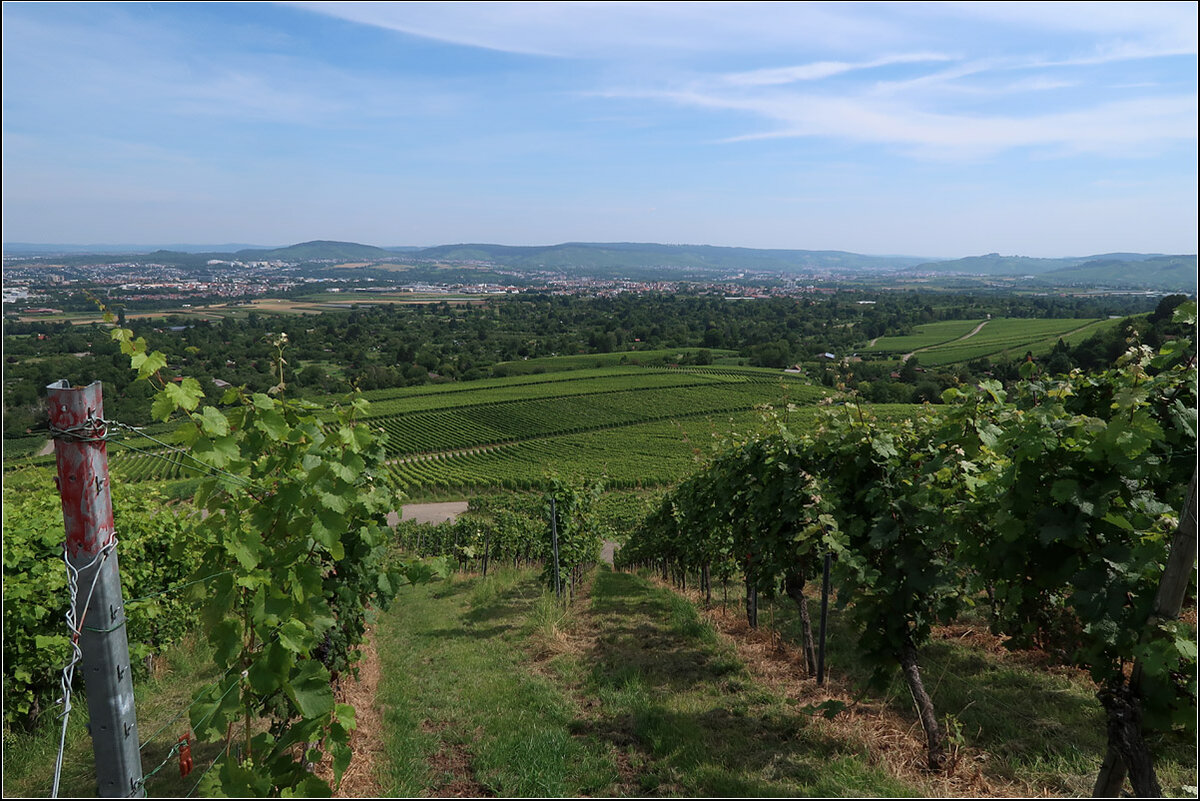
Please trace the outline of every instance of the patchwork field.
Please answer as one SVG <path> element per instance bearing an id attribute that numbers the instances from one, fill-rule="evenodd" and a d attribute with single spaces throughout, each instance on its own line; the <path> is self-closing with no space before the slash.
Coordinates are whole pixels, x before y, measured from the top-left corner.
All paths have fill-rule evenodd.
<path id="1" fill-rule="evenodd" d="M 882 337 L 875 340 L 873 344 L 864 349 L 863 353 L 907 353 L 960 339 L 968 334 L 985 320 L 955 320 L 930 323 L 916 327 L 912 334 L 902 336 Z"/>
<path id="2" fill-rule="evenodd" d="M 613 487 L 656 486 L 676 482 L 693 470 L 697 454 L 736 434 L 747 433 L 762 425 L 766 406 L 784 410 L 796 422 L 812 415 L 824 391 L 782 371 L 732 367 L 659 367 L 616 366 L 451 384 L 368 392 L 372 404 L 367 422 L 386 435 L 388 478 L 395 488 L 415 497 L 445 492 L 536 487 L 550 473 L 577 477 L 603 475 Z M 199 474 L 193 459 L 146 442 L 126 441 L 138 450 L 115 444 L 109 450 L 113 473 L 127 480 L 185 479 Z"/>
<path id="3" fill-rule="evenodd" d="M 175 315 L 202 320 L 218 321 L 224 318 L 243 319 L 251 312 L 293 315 L 312 315 L 331 310 L 341 310 L 378 305 L 404 305 L 446 302 L 453 306 L 484 304 L 489 296 L 426 292 L 366 293 L 318 293 L 298 299 L 257 298 L 247 303 L 231 304 L 192 305 L 188 303 L 152 311 L 128 311 L 125 317 L 130 320 L 152 320 Z M 21 322 L 45 322 L 56 323 L 69 322 L 76 326 L 103 322 L 103 313 L 97 310 L 80 312 L 63 312 L 55 314 L 21 314 L 16 319 Z"/>
<path id="4" fill-rule="evenodd" d="M 945 321 L 918 326 L 911 335 L 879 338 L 861 352 L 865 354 L 917 356 L 921 364 L 928 366 L 942 366 L 980 358 L 1002 356 L 1019 357 L 1028 352 L 1039 355 L 1050 351 L 1060 338 L 1073 345 L 1117 321 L 1101 318 L 1042 319 L 1038 318 L 995 318 L 986 320 L 969 320 Z"/>

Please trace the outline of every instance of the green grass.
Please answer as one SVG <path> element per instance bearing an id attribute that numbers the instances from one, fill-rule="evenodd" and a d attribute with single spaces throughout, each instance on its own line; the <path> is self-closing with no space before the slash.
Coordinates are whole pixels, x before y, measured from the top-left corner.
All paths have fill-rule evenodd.
<path id="1" fill-rule="evenodd" d="M 968 620 L 959 629 L 948 629 L 922 649 L 920 664 L 925 685 L 943 722 L 949 719 L 967 747 L 987 754 L 984 774 L 1006 782 L 1023 782 L 1051 794 L 1090 796 L 1106 747 L 1104 712 L 1095 696 L 1096 688 L 1085 672 L 1065 667 L 1047 665 L 1045 658 L 984 649 L 970 644 L 969 630 L 987 633 L 987 622 Z M 884 703 L 918 727 L 907 688 L 896 669 L 887 688 L 866 692 L 869 668 L 860 660 L 855 635 L 839 612 L 831 607 L 826 663 L 832 675 L 847 680 L 865 699 Z M 1156 758 L 1155 768 L 1165 793 L 1184 796 L 1183 785 L 1195 785 L 1196 765 L 1195 743 L 1175 735 L 1157 738 L 1152 745 Z M 800 638 L 799 617 L 792 601 L 760 602 L 760 622 L 770 616 L 785 638 L 796 643 Z M 819 619 L 819 602 L 814 598 L 809 601 L 813 622 Z"/>
<path id="2" fill-rule="evenodd" d="M 836 738 L 817 726 L 782 695 L 752 679 L 732 649 L 700 618 L 691 602 L 631 574 L 600 571 L 593 588 L 591 613 L 600 632 L 594 649 L 579 660 L 590 669 L 581 690 L 600 701 L 591 726 L 625 748 L 632 764 L 639 765 L 632 794 L 704 796 L 916 796 L 918 790 L 883 773 L 863 743 Z"/>
<path id="3" fill-rule="evenodd" d="M 380 688 L 388 748 L 382 776 L 385 796 L 460 792 L 521 796 L 698 795 L 702 796 L 825 795 L 912 796 L 917 790 L 886 775 L 856 743 L 823 735 L 783 697 L 753 681 L 737 657 L 687 601 L 636 576 L 600 570 L 589 595 L 569 611 L 543 593 L 530 572 L 505 570 L 485 579 L 474 578 L 411 589 L 376 626 L 385 679 Z"/>
<path id="4" fill-rule="evenodd" d="M 533 570 L 504 567 L 484 578 L 460 576 L 421 587 L 406 587 L 375 625 L 382 675 L 376 700 L 383 715 L 383 757 L 376 764 L 384 797 L 444 794 L 522 796 L 918 796 L 931 790 L 887 774 L 880 742 L 850 726 L 824 726 L 803 712 L 803 700 L 755 680 L 726 638 L 718 634 L 684 597 L 635 575 L 600 569 L 584 596 L 569 609 L 544 592 Z M 1047 667 L 1040 659 L 976 647 L 965 633 L 968 622 L 923 648 L 922 671 L 937 708 L 990 779 L 1052 795 L 1088 795 L 1105 746 L 1103 716 L 1088 678 L 1077 670 Z M 166 654 L 151 676 L 134 681 L 149 796 L 183 796 L 192 791 L 220 746 L 192 745 L 196 771 L 182 780 L 169 748 L 187 729 L 186 710 L 196 688 L 218 679 L 205 646 L 195 636 Z M 4 732 L 4 796 L 43 796 L 49 793 L 59 735 L 52 711 L 32 733 Z M 78 694 L 68 733 L 61 795 L 92 796 L 95 782 L 85 702 Z M 1196 778 L 1195 743 L 1172 735 L 1151 741 L 1162 789 L 1170 796 L 1187 795 Z M 867 673 L 843 616 L 833 612 L 827 664 L 836 681 L 862 688 Z M 854 690 L 861 705 L 888 707 L 918 728 L 906 689 L 898 677 L 879 691 Z M 761 605 L 760 622 L 772 621 L 788 640 L 797 637 L 795 606 L 789 601 Z"/>
<path id="5" fill-rule="evenodd" d="M 538 358 L 498 363 L 494 369 L 513 375 L 570 370 L 632 364 L 648 364 L 677 363 L 683 360 L 685 356 L 697 354 L 702 348 L 687 347 L 683 348 L 615 352 Z M 714 358 L 736 357 L 737 351 L 717 349 L 708 349 Z"/>
<path id="6" fill-rule="evenodd" d="M 386 752 L 381 779 L 385 796 L 415 796 L 452 788 L 477 796 L 483 791 L 504 796 L 569 796 L 594 794 L 611 785 L 618 773 L 609 752 L 599 744 L 574 737 L 570 727 L 576 711 L 571 697 L 549 680 L 533 671 L 524 647 L 542 591 L 531 573 L 502 570 L 487 579 L 461 579 L 405 590 L 391 611 L 382 616 L 377 627 L 377 644 L 383 671 L 379 700 L 384 713 Z"/>
<path id="7" fill-rule="evenodd" d="M 6 439 L 3 441 L 4 459 L 7 461 L 34 457 L 36 453 L 44 447 L 48 439 L 46 435 Z"/>
<path id="8" fill-rule="evenodd" d="M 1020 357 L 1027 351 L 1042 353 L 1051 349 L 1060 337 L 1064 338 L 1081 329 L 1091 332 L 1108 321 L 1093 319 L 1024 319 L 1000 318 L 989 321 L 979 333 L 965 340 L 940 345 L 917 354 L 921 364 L 928 366 L 936 366 L 967 361 L 985 356 L 992 357 L 999 356 Z"/>
<path id="9" fill-rule="evenodd" d="M 871 347 L 863 349 L 864 353 L 915 353 L 921 365 L 936 366 L 964 362 L 986 356 L 1022 356 L 1027 350 L 1039 355 L 1052 349 L 1060 337 L 1069 343 L 1075 344 L 1106 326 L 1118 322 L 1093 318 L 1059 319 L 995 318 L 987 321 L 979 332 L 967 337 L 982 320 L 945 321 L 918 326 L 912 335 L 897 337 L 882 337 Z"/>
<path id="10" fill-rule="evenodd" d="M 863 348 L 862 353 L 907 353 L 919 349 L 957 340 L 972 331 L 983 320 L 951 320 L 924 324 L 914 327 L 913 334 L 878 338 L 873 346 Z"/>
<path id="11" fill-rule="evenodd" d="M 146 792 L 151 797 L 182 797 L 192 791 L 203 773 L 220 752 L 220 743 L 191 744 L 195 769 L 188 777 L 180 777 L 178 758 L 169 754 L 177 739 L 188 732 L 190 726 L 186 712 L 194 690 L 219 678 L 200 637 L 195 636 L 161 656 L 152 676 L 135 674 L 135 700 Z M 6 729 L 4 735 L 4 796 L 47 797 L 51 792 L 60 731 L 56 709 L 45 712 L 34 731 L 26 733 Z M 77 674 L 66 740 L 64 763 L 59 791 L 60 797 L 95 797 L 96 779 L 91 738 L 87 732 L 88 714 L 86 700 L 79 688 L 81 676 Z"/>

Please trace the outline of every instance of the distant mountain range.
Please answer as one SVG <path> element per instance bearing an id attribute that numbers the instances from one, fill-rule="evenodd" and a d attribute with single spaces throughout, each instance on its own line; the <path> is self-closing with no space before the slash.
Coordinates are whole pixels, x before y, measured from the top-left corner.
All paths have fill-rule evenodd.
<path id="1" fill-rule="evenodd" d="M 509 246 L 489 244 L 456 244 L 424 248 L 400 246 L 385 248 L 357 243 L 319 240 L 278 248 L 232 245 L 206 246 L 176 245 L 153 249 L 135 246 L 40 245 L 25 243 L 4 243 L 5 255 L 77 258 L 85 254 L 141 256 L 156 262 L 194 264 L 203 259 L 306 262 L 435 263 L 462 266 L 481 265 L 524 272 L 551 271 L 572 274 L 650 280 L 669 277 L 700 277 L 714 273 L 757 272 L 850 276 L 856 274 L 934 274 L 1019 279 L 1034 285 L 1073 286 L 1196 291 L 1196 255 L 1120 253 L 1053 259 L 991 254 L 955 259 L 937 260 L 908 256 L 874 256 L 841 251 L 792 250 L 644 243 L 568 243 L 546 246 Z"/>
<path id="2" fill-rule="evenodd" d="M 1052 258 L 1036 258 L 1020 256 L 1002 256 L 997 253 L 950 260 L 937 260 L 918 265 L 918 271 L 935 272 L 949 272 L 976 275 L 1038 275 L 1061 270 L 1075 268 L 1086 263 L 1098 261 L 1121 262 L 1136 262 L 1162 257 L 1162 254 L 1115 253 L 1082 257 Z"/>
<path id="3" fill-rule="evenodd" d="M 911 267 L 928 260 L 909 256 L 871 256 L 841 251 L 782 250 L 698 245 L 670 245 L 647 243 L 566 243 L 552 246 L 517 247 L 482 244 L 444 245 L 407 254 L 412 258 L 441 260 L 452 262 L 477 261 L 518 268 L 574 271 L 592 269 L 608 271 L 630 268 L 672 268 L 729 271 L 810 272 L 838 272 L 894 270 Z"/>
<path id="4" fill-rule="evenodd" d="M 1193 255 L 1179 255 L 1116 253 L 1074 258 L 1046 259 L 1000 255 L 995 253 L 982 256 L 926 263 L 915 267 L 916 271 L 998 277 L 1027 277 L 1032 284 L 1047 286 L 1064 286 L 1195 290 L 1197 286 L 1197 258 Z"/>

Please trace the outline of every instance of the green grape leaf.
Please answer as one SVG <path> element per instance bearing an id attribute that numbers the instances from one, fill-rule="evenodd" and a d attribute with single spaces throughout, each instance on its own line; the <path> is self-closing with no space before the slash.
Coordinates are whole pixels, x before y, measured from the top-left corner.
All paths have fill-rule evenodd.
<path id="1" fill-rule="evenodd" d="M 303 717 L 311 719 L 326 715 L 333 710 L 335 702 L 328 671 L 318 661 L 306 660 L 297 665 L 285 687 L 288 696 L 293 702 Z"/>
<path id="2" fill-rule="evenodd" d="M 315 640 L 308 628 L 304 623 L 296 619 L 290 619 L 280 628 L 277 636 L 279 644 L 290 651 L 299 654 L 305 654 L 314 646 Z"/>

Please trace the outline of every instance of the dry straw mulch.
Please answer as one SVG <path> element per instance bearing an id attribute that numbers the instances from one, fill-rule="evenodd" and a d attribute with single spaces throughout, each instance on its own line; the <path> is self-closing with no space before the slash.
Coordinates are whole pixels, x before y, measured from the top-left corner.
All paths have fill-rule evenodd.
<path id="1" fill-rule="evenodd" d="M 871 760 L 896 778 L 921 789 L 927 797 L 1049 797 L 1056 795 L 1046 788 L 985 773 L 989 755 L 975 748 L 953 749 L 950 769 L 938 775 L 927 770 L 924 732 L 914 713 L 909 720 L 880 701 L 864 701 L 827 670 L 825 686 L 817 688 L 815 678 L 808 676 L 802 650 L 766 627 L 761 614 L 758 629 L 751 629 L 742 611 L 714 606 L 706 610 L 699 590 L 681 591 L 655 577 L 654 582 L 692 600 L 703 618 L 731 645 L 754 678 L 784 694 L 790 703 L 807 706 L 835 700 L 845 703 L 847 708 L 830 720 L 814 714 L 812 724 L 831 737 L 858 745 Z M 990 652 L 1005 651 L 996 638 L 969 630 L 968 635 L 981 641 Z M 955 631 L 949 629 L 934 636 L 955 636 Z"/>

